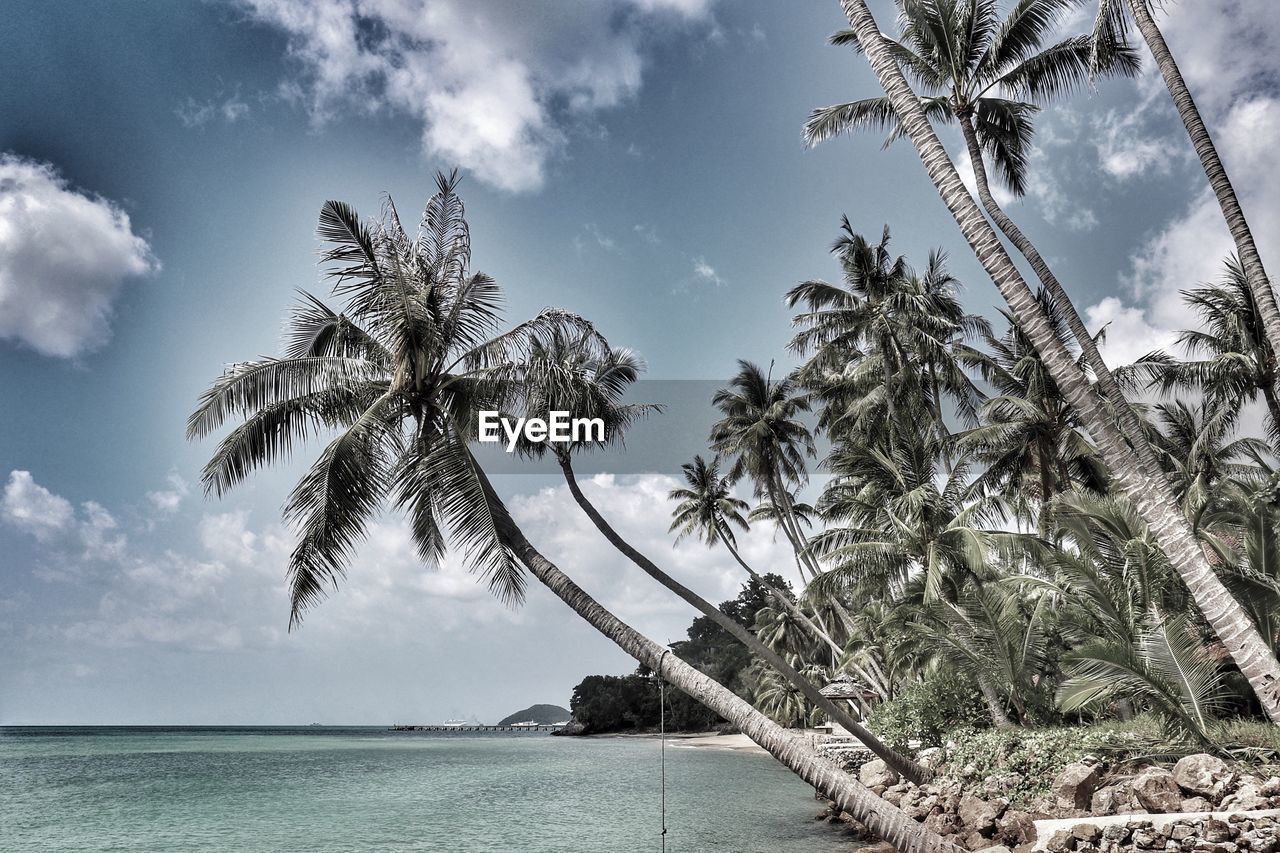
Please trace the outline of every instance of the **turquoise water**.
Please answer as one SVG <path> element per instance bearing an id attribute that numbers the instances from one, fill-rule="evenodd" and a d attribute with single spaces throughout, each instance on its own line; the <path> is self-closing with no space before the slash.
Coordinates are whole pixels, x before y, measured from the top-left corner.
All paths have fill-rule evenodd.
<path id="1" fill-rule="evenodd" d="M 659 851 L 659 748 L 656 740 L 557 738 L 545 734 L 467 735 L 324 728 L 205 729 L 65 728 L 0 728 L 0 851 L 342 851 Z M 765 755 L 667 747 L 668 852 L 733 851 L 847 853 L 856 847 L 840 830 L 811 819 L 820 810 L 809 788 Z"/>

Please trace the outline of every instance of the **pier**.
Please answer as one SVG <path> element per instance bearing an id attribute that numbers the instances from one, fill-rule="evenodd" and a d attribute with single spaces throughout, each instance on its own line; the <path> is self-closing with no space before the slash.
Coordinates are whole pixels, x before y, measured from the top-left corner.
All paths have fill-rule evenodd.
<path id="1" fill-rule="evenodd" d="M 563 728 L 564 724 L 510 725 L 503 726 L 474 724 L 462 725 L 410 725 L 394 724 L 390 731 L 403 732 L 470 732 L 477 733 L 500 732 L 550 732 L 559 730 Z"/>

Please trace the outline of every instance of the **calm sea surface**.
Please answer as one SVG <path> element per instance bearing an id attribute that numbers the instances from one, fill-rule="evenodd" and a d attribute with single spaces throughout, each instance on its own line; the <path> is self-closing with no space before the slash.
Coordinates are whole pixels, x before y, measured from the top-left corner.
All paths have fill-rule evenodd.
<path id="1" fill-rule="evenodd" d="M 543 734 L 475 735 L 390 732 L 358 728 L 8 728 L 0 728 L 0 851 L 18 853 L 58 851 L 534 851 L 659 851 L 659 748 L 656 740 L 556 738 Z M 668 852 L 732 851 L 849 853 L 856 847 L 837 829 L 812 820 L 819 809 L 809 788 L 772 760 L 760 755 L 667 747 Z"/>

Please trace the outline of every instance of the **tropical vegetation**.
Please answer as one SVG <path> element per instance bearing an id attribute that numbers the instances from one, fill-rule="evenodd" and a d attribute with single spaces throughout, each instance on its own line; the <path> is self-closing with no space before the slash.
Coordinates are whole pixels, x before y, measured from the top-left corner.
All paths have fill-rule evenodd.
<path id="1" fill-rule="evenodd" d="M 235 364 L 213 382 L 189 420 L 192 438 L 223 432 L 203 477 L 218 496 L 317 436 L 328 438 L 284 508 L 298 536 L 288 569 L 294 624 L 340 582 L 377 512 L 404 513 L 424 564 L 455 548 L 499 598 L 519 604 L 531 576 L 639 662 L 634 675 L 587 677 L 574 692 L 573 714 L 594 732 L 654 726 L 660 681 L 667 681 L 671 727 L 735 726 L 901 851 L 954 849 L 833 767 L 790 729 L 836 721 L 910 780 L 931 775 L 909 752 L 967 730 L 975 751 L 998 749 L 1035 768 L 1042 752 L 1092 743 L 1048 732 L 1060 725 L 1142 725 L 1170 747 L 1229 752 L 1254 720 L 1280 723 L 1280 468 L 1280 408 L 1276 391 L 1280 312 L 1233 190 L 1145 0 L 1101 0 L 1090 32 L 1058 36 L 1075 0 L 898 0 L 897 36 L 884 33 L 863 0 L 840 0 L 851 27 L 832 38 L 864 55 L 884 91 L 815 111 L 803 131 L 809 145 L 870 127 L 912 144 L 968 244 L 1008 305 L 986 317 L 968 312 L 941 247 L 921 260 L 895 254 L 890 228 L 866 236 L 842 219 L 832 249 L 840 281 L 803 281 L 782 294 L 795 326 L 786 369 L 769 353 L 745 353 L 735 374 L 707 401 L 714 418 L 704 453 L 670 472 L 672 543 L 696 539 L 744 573 L 742 594 L 716 607 L 659 565 L 680 554 L 645 555 L 620 535 L 575 477 L 574 458 L 582 452 L 618 452 L 626 433 L 661 415 L 661 401 L 631 400 L 645 364 L 572 310 L 557 309 L 505 326 L 498 284 L 470 267 L 471 241 L 454 175 L 441 175 L 416 236 L 406 231 L 391 200 L 373 223 L 338 201 L 325 204 L 319 224 L 337 307 L 305 294 L 292 313 L 283 354 Z M 1219 282 L 1187 282 L 1186 299 L 1205 325 L 1182 333 L 1179 352 L 1153 352 L 1131 365 L 1106 364 L 1101 329 L 1087 329 L 1065 283 L 994 198 L 987 168 L 1015 195 L 1026 188 L 1036 113 L 1109 75 L 1137 73 L 1141 54 L 1126 40 L 1130 16 L 1153 54 L 1222 207 L 1238 249 Z M 537 418 L 557 409 L 604 421 L 605 440 L 556 445 L 523 442 L 520 454 L 554 457 L 576 506 L 618 553 L 699 612 L 685 641 L 663 648 L 610 614 L 529 542 L 471 450 L 481 409 Z M 742 543 L 754 527 L 773 535 L 789 552 L 782 565 L 755 565 Z M 957 125 L 978 198 L 971 195 L 934 125 Z M 1007 239 L 1036 275 L 1026 279 L 1001 241 Z"/>

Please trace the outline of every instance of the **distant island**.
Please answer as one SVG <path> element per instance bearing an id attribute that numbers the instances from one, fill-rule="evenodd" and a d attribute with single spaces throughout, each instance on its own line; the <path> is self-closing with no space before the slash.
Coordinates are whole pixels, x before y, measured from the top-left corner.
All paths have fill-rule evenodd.
<path id="1" fill-rule="evenodd" d="M 570 711 L 560 706 L 551 704 L 536 704 L 524 709 L 513 713 L 504 718 L 495 725 L 500 726 L 508 726 L 518 723 L 535 722 L 539 724 L 549 724 L 567 722 L 571 717 Z"/>

